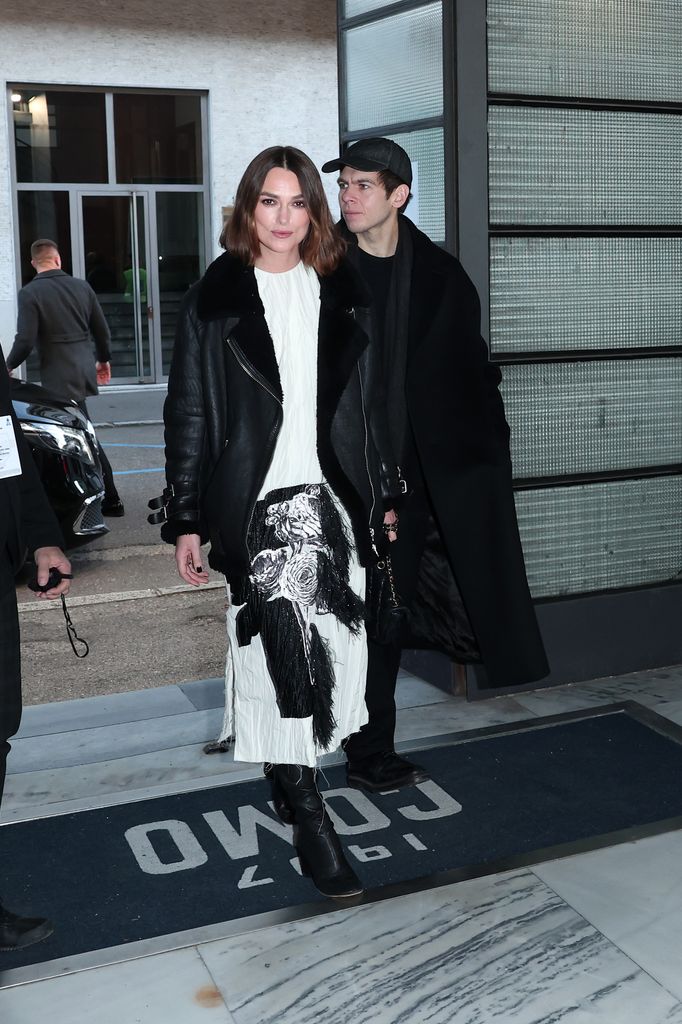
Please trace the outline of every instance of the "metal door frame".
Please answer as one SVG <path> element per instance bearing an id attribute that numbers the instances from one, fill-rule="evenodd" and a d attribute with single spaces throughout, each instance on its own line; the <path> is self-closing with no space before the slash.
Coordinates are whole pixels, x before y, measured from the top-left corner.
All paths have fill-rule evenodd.
<path id="1" fill-rule="evenodd" d="M 138 199 L 142 199 L 147 281 L 147 318 L 150 373 L 127 377 L 112 376 L 112 384 L 145 384 L 156 383 L 160 380 L 161 358 L 161 344 L 159 320 L 155 314 L 158 309 L 157 243 L 156 236 L 156 213 L 153 189 L 122 187 L 104 185 L 98 188 L 88 187 L 71 193 L 72 256 L 74 276 L 85 278 L 85 255 L 83 210 L 82 199 L 90 197 L 127 197 L 129 201 L 131 233 L 131 255 L 133 274 L 133 302 L 136 352 L 140 367 L 144 367 L 144 343 L 142 335 L 142 317 L 139 281 L 139 260 Z"/>

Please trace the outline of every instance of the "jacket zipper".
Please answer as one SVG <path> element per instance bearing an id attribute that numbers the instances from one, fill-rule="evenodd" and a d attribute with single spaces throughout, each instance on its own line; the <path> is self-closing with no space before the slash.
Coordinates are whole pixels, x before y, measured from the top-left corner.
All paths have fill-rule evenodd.
<path id="1" fill-rule="evenodd" d="M 266 383 L 265 380 L 252 369 L 228 337 L 225 339 L 230 348 L 242 369 L 272 397 L 277 403 L 283 416 L 283 403 Z M 274 449 L 272 442 L 282 421 L 281 416 L 273 427 L 267 440 L 267 445 L 270 450 L 268 462 L 263 479 L 264 479 L 272 459 Z M 247 528 L 247 538 L 250 529 L 257 502 L 254 502 L 250 512 Z"/>

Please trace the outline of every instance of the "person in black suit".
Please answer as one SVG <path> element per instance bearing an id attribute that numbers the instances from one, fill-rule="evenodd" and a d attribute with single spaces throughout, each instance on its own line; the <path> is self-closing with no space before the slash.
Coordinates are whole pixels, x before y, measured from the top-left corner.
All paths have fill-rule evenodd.
<path id="1" fill-rule="evenodd" d="M 62 549 L 63 542 L 58 524 L 45 496 L 36 467 L 13 412 L 7 373 L 0 371 L 0 801 L 4 786 L 9 740 L 18 730 L 22 711 L 18 612 L 14 576 L 24 561 L 27 549 L 32 552 L 36 567 L 38 585 L 47 583 L 50 568 L 55 567 L 67 575 L 72 569 Z M 22 917 L 9 911 L 0 902 L 0 950 L 15 950 L 44 938 L 52 932 L 52 925 L 44 919 Z M 64 579 L 48 592 L 37 594 L 40 599 L 53 600 L 68 592 L 69 581 Z"/>
<path id="2" fill-rule="evenodd" d="M 87 416 L 86 397 L 98 394 L 98 384 L 110 381 L 110 331 L 95 292 L 88 282 L 68 275 L 61 268 L 61 257 L 56 243 L 49 239 L 37 239 L 31 246 L 31 262 L 37 276 L 20 290 L 18 298 L 18 317 L 15 341 L 6 361 L 10 373 L 25 361 L 33 348 L 37 348 L 40 364 L 41 385 L 54 395 L 76 401 Z M 98 452 L 103 474 L 105 494 L 101 512 L 108 516 L 123 516 L 124 508 L 114 482 L 112 469 L 102 447 L 98 443 Z M 93 359 L 93 340 L 98 360 Z"/>

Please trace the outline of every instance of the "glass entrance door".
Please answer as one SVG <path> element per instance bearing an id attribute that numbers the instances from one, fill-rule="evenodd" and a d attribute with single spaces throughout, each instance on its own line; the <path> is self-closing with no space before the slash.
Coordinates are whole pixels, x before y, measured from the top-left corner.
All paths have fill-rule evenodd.
<path id="1" fill-rule="evenodd" d="M 147 197 L 143 192 L 113 194 L 97 193 L 80 195 L 80 210 L 83 275 L 96 293 L 110 328 L 112 353 L 111 360 L 112 380 L 119 382 L 149 382 L 155 379 L 153 316 L 148 271 L 150 265 Z"/>

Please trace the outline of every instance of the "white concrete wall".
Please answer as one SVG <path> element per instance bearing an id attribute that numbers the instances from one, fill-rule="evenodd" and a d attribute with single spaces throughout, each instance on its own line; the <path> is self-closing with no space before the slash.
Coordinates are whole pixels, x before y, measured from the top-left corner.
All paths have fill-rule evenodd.
<path id="1" fill-rule="evenodd" d="M 32 0 L 30 5 L 0 12 L 0 83 L 18 83 L 86 85 L 137 88 L 195 89 L 208 90 L 210 173 L 213 237 L 220 233 L 221 207 L 232 200 L 239 178 L 250 158 L 269 144 L 293 144 L 305 150 L 318 166 L 336 152 L 338 142 L 336 36 L 336 5 L 334 0 L 248 0 L 72 0 L 62 5 L 44 0 Z M 8 118 L 0 116 L 0 338 L 6 351 L 15 329 L 17 287 L 9 158 Z"/>

